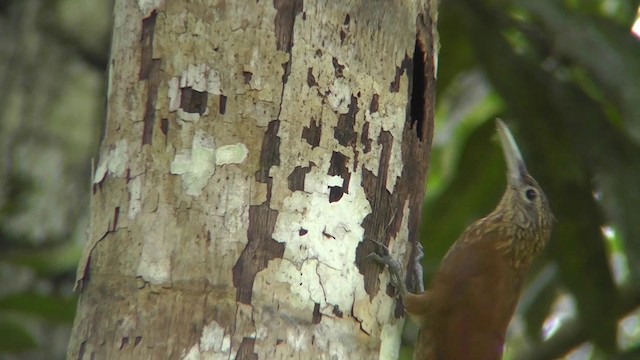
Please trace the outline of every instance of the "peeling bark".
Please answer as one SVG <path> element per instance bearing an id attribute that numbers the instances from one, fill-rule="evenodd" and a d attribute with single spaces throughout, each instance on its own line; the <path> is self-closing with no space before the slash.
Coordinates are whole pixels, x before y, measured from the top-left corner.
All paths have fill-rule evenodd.
<path id="1" fill-rule="evenodd" d="M 365 256 L 375 250 L 370 238 L 387 244 L 395 256 L 408 260 L 415 247 L 433 125 L 434 58 L 433 15 L 426 4 L 388 3 L 382 9 L 364 1 L 351 4 L 276 0 L 272 2 L 156 1 L 133 2 L 116 0 L 106 132 L 93 180 L 89 237 L 78 273 L 80 297 L 68 358 L 199 358 L 206 356 L 243 359 L 312 358 L 360 359 L 396 357 L 402 328 L 401 309 L 388 288 L 388 273 Z M 424 73 L 415 74 L 417 55 Z"/>

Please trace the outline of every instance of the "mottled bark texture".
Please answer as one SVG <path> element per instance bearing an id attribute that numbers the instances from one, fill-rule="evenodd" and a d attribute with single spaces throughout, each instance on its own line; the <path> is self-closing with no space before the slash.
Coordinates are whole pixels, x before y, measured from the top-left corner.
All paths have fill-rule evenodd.
<path id="1" fill-rule="evenodd" d="M 388 273 L 364 257 L 376 247 L 366 238 L 386 242 L 393 253 L 408 260 L 416 240 L 432 131 L 434 82 L 433 7 L 410 2 L 216 1 L 120 1 L 116 1 L 106 132 L 93 180 L 91 222 L 87 247 L 78 271 L 79 306 L 68 354 L 69 358 L 152 359 L 177 358 L 234 358 L 238 359 L 317 358 L 352 359 L 397 357 L 402 321 L 398 316 L 396 300 L 387 294 Z"/>

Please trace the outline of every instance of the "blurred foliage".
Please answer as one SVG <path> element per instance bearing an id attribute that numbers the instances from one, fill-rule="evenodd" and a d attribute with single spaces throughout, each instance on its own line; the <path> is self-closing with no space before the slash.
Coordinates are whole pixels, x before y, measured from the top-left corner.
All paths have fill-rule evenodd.
<path id="1" fill-rule="evenodd" d="M 57 247 L 42 248 L 41 246 L 29 246 L 22 248 L 16 244 L 6 249 L 0 254 L 0 281 L 3 285 L 0 290 L 0 359 L 3 354 L 14 354 L 20 358 L 36 359 L 41 358 L 58 358 L 46 343 L 52 341 L 59 342 L 61 338 L 66 343 L 69 330 L 74 318 L 77 300 L 76 296 L 71 293 L 71 287 L 81 248 L 79 244 L 64 244 Z M 48 337 L 47 341 L 41 342 L 42 335 Z M 63 349 L 67 346 L 63 343 L 56 347 Z"/>
<path id="2" fill-rule="evenodd" d="M 72 291 L 77 263 L 84 242 L 89 200 L 90 157 L 97 153 L 101 125 L 104 114 L 105 78 L 113 1 L 73 0 L 16 0 L 0 2 L 0 89 L 0 196 L 0 359 L 64 359 L 76 305 L 76 297 Z"/>
<path id="3" fill-rule="evenodd" d="M 17 352 L 31 349 L 37 346 L 37 344 L 33 337 L 24 327 L 20 322 L 5 319 L 0 319 L 0 348 L 5 352 Z"/>
<path id="4" fill-rule="evenodd" d="M 554 359 L 572 353 L 573 358 L 630 358 L 640 345 L 640 338 L 622 347 L 617 332 L 622 318 L 640 305 L 640 123 L 640 41 L 630 33 L 639 1 L 589 0 L 443 0 L 440 7 L 439 24 L 441 47 L 439 62 L 436 128 L 422 230 L 425 253 L 424 266 L 427 283 L 437 268 L 439 261 L 464 228 L 493 209 L 504 190 L 504 163 L 495 134 L 494 119 L 499 116 L 509 124 L 521 148 L 530 171 L 547 193 L 557 221 L 549 247 L 533 267 L 529 285 L 525 290 L 514 322 L 524 322 L 523 326 L 512 325 L 505 359 Z M 562 298 L 571 310 L 564 313 L 557 306 Z M 604 227 L 611 230 L 607 236 L 603 231 Z"/>

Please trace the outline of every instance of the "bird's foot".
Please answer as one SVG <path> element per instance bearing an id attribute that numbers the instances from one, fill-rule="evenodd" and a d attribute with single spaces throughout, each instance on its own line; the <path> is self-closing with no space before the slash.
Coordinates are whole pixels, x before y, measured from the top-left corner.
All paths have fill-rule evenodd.
<path id="1" fill-rule="evenodd" d="M 396 287 L 399 291 L 401 295 L 405 295 L 407 293 L 407 289 L 405 284 L 403 280 L 402 271 L 402 266 L 400 262 L 392 257 L 387 246 L 380 242 L 372 239 L 368 239 L 378 245 L 378 249 L 374 252 L 370 253 L 367 257 L 372 259 L 381 264 L 386 265 L 389 269 L 390 276 L 392 285 Z"/>
<path id="2" fill-rule="evenodd" d="M 422 245 L 417 241 L 415 255 L 413 261 L 412 260 L 413 271 L 409 273 L 409 277 L 408 282 L 412 292 L 418 294 L 423 293 L 424 291 L 423 269 L 421 264 L 421 260 L 424 256 L 424 250 Z"/>

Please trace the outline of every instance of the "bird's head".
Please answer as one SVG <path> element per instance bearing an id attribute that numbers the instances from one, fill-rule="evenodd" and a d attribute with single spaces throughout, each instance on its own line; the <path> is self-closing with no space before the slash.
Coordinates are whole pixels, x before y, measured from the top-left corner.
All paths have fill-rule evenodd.
<path id="1" fill-rule="evenodd" d="M 537 181 L 529 174 L 519 149 L 509 129 L 499 118 L 496 124 L 507 167 L 507 187 L 504 195 L 496 210 L 502 213 L 506 220 L 512 225 L 516 235 L 514 241 L 523 241 L 527 244 L 513 244 L 522 248 L 530 255 L 534 255 L 542 249 L 548 240 L 554 220 L 547 198 Z"/>

